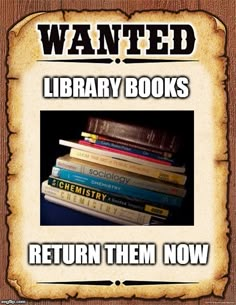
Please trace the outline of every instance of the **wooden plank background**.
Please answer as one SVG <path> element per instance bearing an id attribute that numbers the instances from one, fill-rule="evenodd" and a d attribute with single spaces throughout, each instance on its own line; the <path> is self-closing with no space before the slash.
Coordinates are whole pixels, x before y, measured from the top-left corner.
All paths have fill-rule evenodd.
<path id="1" fill-rule="evenodd" d="M 236 33 L 235 18 L 236 0 L 163 0 L 95 0 L 23 0 L 0 0 L 0 31 L 1 45 L 0 49 L 1 55 L 0 103 L 0 217 L 1 215 L 0 227 L 0 304 L 2 300 L 13 300 L 18 301 L 21 299 L 12 287 L 9 286 L 6 280 L 6 272 L 8 256 L 7 228 L 5 218 L 8 212 L 6 199 L 7 187 L 7 169 L 6 164 L 8 159 L 10 158 L 7 145 L 8 135 L 6 110 L 6 103 L 7 97 L 5 76 L 7 72 L 6 60 L 7 48 L 7 30 L 25 16 L 33 12 L 63 9 L 67 10 L 72 9 L 80 10 L 87 9 L 119 9 L 128 14 L 132 13 L 135 11 L 157 9 L 173 11 L 177 11 L 185 9 L 192 10 L 203 10 L 213 14 L 221 20 L 226 25 L 227 31 L 227 41 L 226 52 L 228 59 L 228 80 L 226 86 L 228 94 L 228 136 L 230 163 L 229 187 L 228 200 L 230 227 L 230 241 L 229 245 L 230 255 L 230 261 L 229 272 L 230 280 L 223 298 L 211 296 L 205 297 L 195 300 L 191 300 L 181 301 L 177 299 L 173 300 L 143 300 L 134 298 L 130 300 L 124 299 L 112 299 L 106 300 L 100 299 L 76 300 L 70 299 L 70 303 L 79 304 L 102 305 L 100 304 L 123 305 L 129 304 L 138 305 L 144 304 L 149 305 L 158 304 L 162 305 L 177 304 L 197 305 L 210 304 L 236 304 L 236 278 L 235 274 L 236 270 L 235 266 L 236 256 L 236 238 L 235 234 L 236 228 L 236 181 L 235 170 L 236 148 L 235 144 L 236 122 L 235 97 L 236 93 L 236 62 L 235 58 L 236 54 Z M 65 301 L 56 301 L 52 304 L 69 304 Z M 44 299 L 40 304 L 49 304 L 52 302 Z M 39 303 L 30 300 L 26 300 L 27 303 Z"/>

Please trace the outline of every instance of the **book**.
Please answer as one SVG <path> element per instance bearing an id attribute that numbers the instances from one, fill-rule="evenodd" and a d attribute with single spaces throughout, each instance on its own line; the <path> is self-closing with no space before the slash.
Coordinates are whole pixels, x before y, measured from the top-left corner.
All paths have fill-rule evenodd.
<path id="1" fill-rule="evenodd" d="M 78 143 L 83 145 L 87 145 L 87 146 L 96 148 L 101 149 L 103 150 L 117 153 L 121 155 L 134 157 L 138 159 L 144 160 L 155 163 L 160 164 L 172 166 L 172 163 L 166 160 L 154 158 L 151 158 L 151 157 L 139 154 L 116 148 L 110 147 L 106 145 L 101 145 L 96 143 L 92 143 L 88 141 L 84 140 L 79 140 Z M 137 162 L 137 163 L 142 161 L 136 160 Z"/>
<path id="2" fill-rule="evenodd" d="M 103 179 L 102 178 L 92 177 L 88 175 L 57 167 L 54 166 L 52 169 L 52 176 L 56 177 L 83 185 L 101 190 L 112 193 L 132 197 L 137 199 L 146 200 L 149 202 L 158 203 L 165 205 L 170 206 L 180 207 L 182 203 L 183 198 L 166 194 L 160 193 L 145 189 L 129 185 L 125 185 Z"/>
<path id="3" fill-rule="evenodd" d="M 147 189 L 154 190 L 154 191 L 164 193 L 181 197 L 185 197 L 186 193 L 186 189 L 184 187 L 159 181 L 160 180 L 126 171 L 110 167 L 95 163 L 90 162 L 76 158 L 70 157 L 68 153 L 67 155 L 56 158 L 56 166 L 77 172 L 92 176 L 97 177 L 103 178 L 110 181 L 114 181 L 123 184 L 131 185 Z"/>
<path id="4" fill-rule="evenodd" d="M 117 196 L 94 188 L 90 188 L 82 185 L 51 176 L 49 176 L 48 181 L 48 185 L 58 189 L 70 192 L 76 194 L 103 202 L 105 202 L 116 205 L 132 209 L 134 210 L 148 213 L 158 215 L 165 218 L 169 217 L 172 214 L 169 208 L 162 205 L 158 204 L 153 205 L 153 204 L 146 201 L 137 200 L 124 196 Z"/>
<path id="5" fill-rule="evenodd" d="M 54 188 L 49 185 L 47 181 L 42 182 L 42 192 L 48 196 L 52 198 L 58 199 L 63 201 L 68 202 L 74 205 L 98 212 L 100 214 L 96 214 L 97 217 L 101 217 L 101 214 L 103 214 L 127 221 L 133 224 L 142 225 L 148 225 L 154 222 L 156 223 L 163 224 L 164 219 L 145 213 L 140 212 L 122 207 L 113 205 L 111 204 L 75 194 L 72 195 L 70 192 Z"/>
<path id="6" fill-rule="evenodd" d="M 164 161 L 169 165 L 173 165 L 175 164 L 175 160 L 167 157 L 164 157 L 163 154 L 153 152 L 145 150 L 145 149 L 136 148 L 131 146 L 128 146 L 124 144 L 120 144 L 115 142 L 108 141 L 96 139 L 94 139 L 91 137 L 84 137 L 84 140 L 91 143 L 107 147 L 121 150 L 135 154 L 142 156 L 148 157 L 155 160 L 156 159 Z M 84 135 L 84 131 L 80 134 L 83 136 Z M 93 135 L 91 134 L 90 134 L 91 136 Z"/>
<path id="7" fill-rule="evenodd" d="M 58 144 L 63 145 L 72 148 L 101 155 L 102 156 L 106 156 L 111 158 L 123 160 L 132 162 L 133 163 L 143 165 L 147 167 L 160 169 L 171 172 L 180 173 L 184 173 L 185 171 L 185 167 L 172 166 L 156 163 L 149 161 L 145 160 L 125 154 L 118 153 L 113 151 L 110 151 L 106 149 L 97 148 L 92 145 L 94 144 L 87 143 L 85 140 L 85 143 L 81 144 L 77 143 L 77 142 L 60 139 Z"/>
<path id="8" fill-rule="evenodd" d="M 151 148 L 137 143 L 131 143 L 121 139 L 115 139 L 108 136 L 103 136 L 92 133 L 85 132 L 81 132 L 81 135 L 82 137 L 90 139 L 91 143 L 93 141 L 99 140 L 114 143 L 121 145 L 124 145 L 131 148 L 136 148 L 141 150 L 151 152 L 160 155 L 165 158 L 173 158 L 174 154 L 160 150 L 155 148 Z"/>
<path id="9" fill-rule="evenodd" d="M 185 185 L 187 177 L 183 175 L 177 173 L 166 171 L 152 167 L 134 163 L 109 157 L 74 148 L 70 148 L 70 155 L 71 157 L 89 161 L 107 166 L 124 170 L 134 173 L 150 177 L 158 179 L 162 181 L 168 182 L 180 185 Z"/>
<path id="10" fill-rule="evenodd" d="M 127 220 L 120 219 L 116 217 L 98 212 L 93 210 L 82 207 L 58 198 L 53 197 L 48 195 L 45 195 L 44 198 L 48 201 L 52 203 L 57 204 L 61 206 L 75 210 L 79 212 L 83 213 L 109 221 L 110 221 L 116 224 L 125 225 L 136 225 L 136 224 Z"/>
<path id="11" fill-rule="evenodd" d="M 172 217 L 172 210 L 168 207 L 158 204 L 153 205 L 153 204 L 144 200 L 136 200 L 132 198 L 125 196 L 117 196 L 113 194 L 110 194 L 106 192 L 102 192 L 99 190 L 93 188 L 89 188 L 75 183 L 51 176 L 49 176 L 48 180 L 48 184 L 56 188 L 87 197 L 101 201 L 128 208 L 134 210 L 151 214 L 156 215 L 163 217 L 168 218 Z"/>
<path id="12" fill-rule="evenodd" d="M 121 139 L 127 141 L 127 142 L 138 143 L 142 145 L 159 149 L 163 151 L 167 151 L 173 153 L 178 152 L 181 142 L 181 137 L 173 132 L 158 128 L 150 128 L 142 126 L 139 126 L 107 119 L 89 117 L 86 130 L 88 133 L 92 133 L 100 135 L 107 136 L 117 139 Z"/>

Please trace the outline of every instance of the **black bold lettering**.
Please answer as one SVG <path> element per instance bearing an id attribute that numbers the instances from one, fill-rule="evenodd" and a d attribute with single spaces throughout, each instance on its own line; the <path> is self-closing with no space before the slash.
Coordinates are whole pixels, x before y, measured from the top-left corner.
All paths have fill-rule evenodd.
<path id="1" fill-rule="evenodd" d="M 146 54 L 168 54 L 168 44 L 166 43 L 162 43 L 162 38 L 163 35 L 164 36 L 168 36 L 168 25 L 166 24 L 157 24 L 151 25 L 149 24 L 145 27 L 150 31 L 149 42 L 149 49 L 146 50 Z M 162 32 L 162 36 L 158 35 L 158 30 Z M 160 44 L 161 44 L 161 46 L 157 45 Z"/>
<path id="2" fill-rule="evenodd" d="M 119 52 L 119 35 L 118 35 L 121 28 L 121 25 L 112 25 L 112 29 L 114 33 L 112 36 L 110 25 L 104 25 L 106 24 L 102 25 L 97 25 L 97 28 L 100 32 L 100 38 L 99 36 L 100 43 L 100 47 L 97 52 L 99 54 L 107 54 L 108 52 L 106 51 L 109 50 L 109 55 L 110 54 L 118 54 Z M 105 47 L 105 41 L 107 45 L 107 49 Z"/>
<path id="3" fill-rule="evenodd" d="M 194 33 L 192 26 L 186 24 L 182 25 L 178 25 L 180 24 L 176 25 L 170 25 L 170 29 L 174 31 L 174 47 L 171 51 L 170 49 L 170 54 L 174 54 L 178 55 L 185 54 L 191 54 L 193 51 L 196 39 Z M 186 40 L 185 47 L 183 47 L 183 40 L 185 40 Z M 184 34 L 186 36 L 185 39 L 183 37 Z"/>
<path id="4" fill-rule="evenodd" d="M 71 48 L 68 50 L 68 54 L 76 55 L 80 53 L 79 51 L 81 51 L 76 47 L 82 47 L 82 54 L 94 54 L 95 52 L 91 44 L 91 40 L 89 36 L 88 32 L 90 28 L 90 25 L 82 25 L 74 24 L 72 28 L 76 31 L 74 36 Z"/>
<path id="5" fill-rule="evenodd" d="M 65 34 L 68 29 L 69 29 L 69 25 L 67 24 L 53 25 L 45 24 L 38 24 L 38 27 L 37 27 L 41 34 L 41 38 L 43 50 L 44 54 L 48 55 L 52 55 L 53 46 L 55 54 L 60 55 L 63 53 L 63 49 L 65 40 Z M 50 30 L 50 34 L 48 34 L 49 29 Z M 59 28 L 60 30 L 60 35 L 59 32 Z"/>
<path id="6" fill-rule="evenodd" d="M 144 37 L 144 25 L 130 25 L 128 24 L 123 26 L 123 33 L 124 37 L 128 37 L 129 36 L 130 43 L 130 47 L 131 48 L 127 49 L 127 54 L 140 54 L 140 50 L 137 45 L 138 43 L 138 38 L 141 37 L 139 36 Z"/>

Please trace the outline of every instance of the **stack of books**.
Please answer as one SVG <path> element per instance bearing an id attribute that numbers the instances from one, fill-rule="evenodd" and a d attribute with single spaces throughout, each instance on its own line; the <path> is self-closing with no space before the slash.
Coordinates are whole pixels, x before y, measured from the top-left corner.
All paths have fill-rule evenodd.
<path id="1" fill-rule="evenodd" d="M 59 144 L 66 146 L 70 149 L 67 155 L 58 157 L 50 175 L 48 179 L 42 183 L 42 191 L 45 195 L 46 200 L 89 214 L 120 224 L 133 225 L 165 225 L 170 223 L 175 216 L 175 211 L 181 208 L 186 193 L 185 184 L 187 179 L 183 160 L 179 161 L 177 157 L 183 143 L 181 137 L 169 131 L 130 124 L 107 119 L 89 117 L 86 130 L 82 131 L 79 141 L 59 140 Z"/>

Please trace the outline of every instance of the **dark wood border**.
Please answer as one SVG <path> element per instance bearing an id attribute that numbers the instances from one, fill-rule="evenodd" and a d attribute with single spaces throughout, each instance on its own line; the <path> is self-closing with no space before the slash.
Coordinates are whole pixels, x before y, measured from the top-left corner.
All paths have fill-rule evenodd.
<path id="1" fill-rule="evenodd" d="M 235 173 L 236 145 L 236 111 L 235 107 L 236 83 L 236 62 L 235 55 L 236 44 L 235 39 L 236 35 L 235 16 L 236 4 L 234 0 L 156 0 L 117 0 L 113 1 L 103 0 L 25 0 L 0 0 L 0 12 L 1 18 L 0 24 L 1 46 L 0 50 L 1 54 L 1 65 L 0 92 L 1 96 L 0 109 L 0 169 L 0 213 L 1 217 L 0 228 L 1 249 L 0 264 L 0 302 L 3 300 L 13 300 L 17 301 L 21 299 L 12 287 L 7 284 L 6 277 L 6 273 L 8 257 L 7 229 L 5 217 L 9 211 L 7 208 L 6 196 L 7 190 L 6 175 L 7 171 L 6 164 L 8 159 L 10 158 L 7 145 L 8 137 L 6 99 L 7 101 L 6 82 L 5 78 L 7 71 L 6 61 L 7 47 L 7 30 L 25 16 L 33 12 L 63 9 L 67 10 L 72 9 L 77 10 L 90 9 L 119 9 L 128 14 L 132 13 L 135 11 L 158 9 L 173 11 L 177 11 L 186 9 L 191 10 L 203 10 L 212 14 L 219 18 L 226 25 L 227 31 L 227 41 L 226 52 L 228 59 L 228 67 L 227 71 L 228 77 L 227 85 L 228 99 L 228 132 L 230 167 L 228 202 L 230 226 L 230 241 L 229 245 L 230 255 L 230 280 L 227 286 L 223 299 L 212 296 L 205 297 L 195 300 L 179 301 L 181 300 L 148 300 L 134 299 L 130 300 L 122 299 L 112 299 L 108 300 L 98 299 L 78 300 L 70 299 L 69 303 L 79 303 L 95 305 L 106 304 L 120 305 L 127 304 L 144 304 L 148 305 L 155 304 L 180 304 L 185 303 L 189 305 L 198 304 L 236 304 L 236 282 L 235 278 L 236 244 L 235 240 L 236 218 L 235 210 L 236 194 L 236 178 Z M 53 304 L 66 304 L 66 301 L 54 301 Z M 39 303 L 48 304 L 52 302 L 45 300 Z M 32 301 L 26 300 L 27 304 Z"/>

